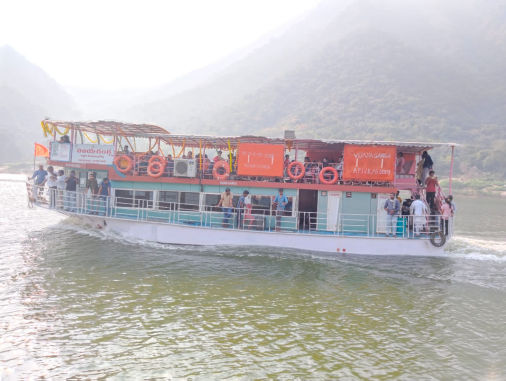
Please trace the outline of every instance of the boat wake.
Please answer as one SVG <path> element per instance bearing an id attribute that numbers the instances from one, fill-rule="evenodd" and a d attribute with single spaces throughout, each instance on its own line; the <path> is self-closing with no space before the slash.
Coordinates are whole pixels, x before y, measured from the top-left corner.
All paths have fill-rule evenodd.
<path id="1" fill-rule="evenodd" d="M 506 241 L 487 240 L 471 237 L 459 236 L 455 236 L 449 244 L 445 251 L 448 257 L 454 258 L 476 260 L 484 260 L 491 261 L 506 262 Z"/>

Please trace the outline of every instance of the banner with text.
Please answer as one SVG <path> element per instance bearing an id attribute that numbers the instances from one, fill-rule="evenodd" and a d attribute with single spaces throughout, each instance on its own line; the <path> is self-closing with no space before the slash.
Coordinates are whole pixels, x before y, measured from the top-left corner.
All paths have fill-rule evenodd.
<path id="1" fill-rule="evenodd" d="M 239 145 L 238 154 L 238 175 L 255 176 L 279 177 L 283 176 L 283 163 L 284 145 L 257 144 L 249 143 L 243 143 Z"/>
<path id="2" fill-rule="evenodd" d="M 393 181 L 395 174 L 396 151 L 396 147 L 392 146 L 374 146 L 352 145 L 346 144 L 344 148 L 343 180 L 360 180 L 383 181 Z"/>
<path id="3" fill-rule="evenodd" d="M 79 144 L 73 146 L 72 153 L 72 163 L 91 164 L 112 165 L 114 158 L 114 147 L 109 145 L 87 144 Z"/>

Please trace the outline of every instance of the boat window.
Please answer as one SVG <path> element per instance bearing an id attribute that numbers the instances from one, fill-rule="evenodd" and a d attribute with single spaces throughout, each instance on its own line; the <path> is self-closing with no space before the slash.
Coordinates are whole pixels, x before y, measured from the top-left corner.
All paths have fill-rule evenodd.
<path id="1" fill-rule="evenodd" d="M 216 206 L 219 202 L 221 195 L 219 194 L 205 194 L 204 199 L 204 210 L 207 211 L 221 211 L 221 208 Z"/>
<path id="2" fill-rule="evenodd" d="M 149 191 L 135 190 L 134 193 L 134 204 L 136 207 L 145 208 L 152 208 L 153 206 L 153 191 Z"/>
<path id="3" fill-rule="evenodd" d="M 179 192 L 175 191 L 160 191 L 159 194 L 159 209 L 164 210 L 176 210 L 178 207 Z"/>
<path id="4" fill-rule="evenodd" d="M 198 192 L 180 192 L 180 209 L 183 210 L 199 210 L 199 205 L 200 193 Z"/>
<path id="5" fill-rule="evenodd" d="M 115 189 L 116 206 L 119 207 L 133 207 L 133 202 L 134 194 L 133 190 L 129 190 Z"/>
<path id="6" fill-rule="evenodd" d="M 272 201 L 270 196 L 261 196 L 253 195 L 251 199 L 252 199 L 252 214 L 267 214 L 269 213 Z"/>

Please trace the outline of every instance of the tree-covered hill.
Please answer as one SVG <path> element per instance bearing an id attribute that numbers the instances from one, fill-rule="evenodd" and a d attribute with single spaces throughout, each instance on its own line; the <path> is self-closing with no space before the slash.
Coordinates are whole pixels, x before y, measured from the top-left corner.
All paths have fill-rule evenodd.
<path id="1" fill-rule="evenodd" d="M 386 1 L 352 0 L 344 9 L 327 2 L 279 37 L 218 73 L 201 85 L 167 98 L 133 107 L 126 114 L 133 118 L 159 123 L 172 131 L 280 135 L 283 129 L 295 129 L 299 137 L 452 141 L 463 144 L 459 151 L 457 170 L 461 173 L 476 176 L 489 172 L 506 179 L 506 168 L 499 159 L 506 150 L 506 3 L 495 0 L 481 2 L 472 0 L 454 1 Z"/>

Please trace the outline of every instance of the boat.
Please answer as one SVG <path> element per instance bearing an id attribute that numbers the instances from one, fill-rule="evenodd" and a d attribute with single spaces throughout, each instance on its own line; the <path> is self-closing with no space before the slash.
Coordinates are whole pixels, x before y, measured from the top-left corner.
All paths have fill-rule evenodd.
<path id="1" fill-rule="evenodd" d="M 429 209 L 424 185 L 417 180 L 417 164 L 424 152 L 437 148 L 451 149 L 450 190 L 455 144 L 451 143 L 304 139 L 296 138 L 294 131 L 285 131 L 283 137 L 182 135 L 171 133 L 156 125 L 101 121 L 86 122 L 43 120 L 41 124 L 48 148 L 47 166 L 63 168 L 65 179 L 75 173 L 77 184 L 76 191 L 28 185 L 29 200 L 36 206 L 50 209 L 92 227 L 130 239 L 186 245 L 262 246 L 321 252 L 331 256 L 354 254 L 377 255 L 441 255 L 453 234 L 453 216 L 445 220 L 440 211 L 446 197 L 439 184 Z M 425 208 L 423 215 L 414 216 L 404 212 L 395 219 L 389 218 L 384 204 L 399 191 L 404 198 L 419 197 Z M 101 195 L 89 186 L 92 175 L 100 185 L 106 177 L 111 185 L 100 188 Z M 219 201 L 228 188 L 232 198 L 232 208 L 226 210 Z M 250 193 L 245 200 L 240 198 L 246 189 Z M 281 189 L 284 197 L 276 198 Z"/>

